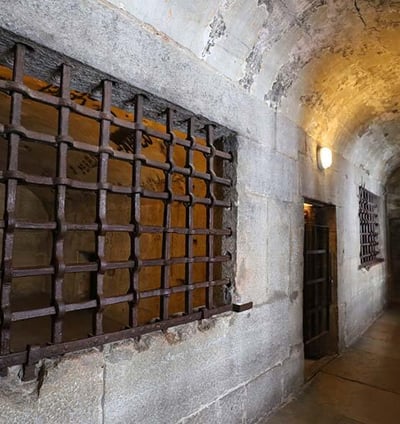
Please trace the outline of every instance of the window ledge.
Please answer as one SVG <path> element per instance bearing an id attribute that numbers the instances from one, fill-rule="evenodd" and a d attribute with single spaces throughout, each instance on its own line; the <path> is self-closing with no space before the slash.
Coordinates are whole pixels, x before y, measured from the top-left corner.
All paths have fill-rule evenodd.
<path id="1" fill-rule="evenodd" d="M 364 269 L 368 271 L 369 271 L 370 268 L 374 266 L 384 262 L 384 258 L 377 258 L 372 261 L 364 264 L 359 265 L 359 269 Z"/>

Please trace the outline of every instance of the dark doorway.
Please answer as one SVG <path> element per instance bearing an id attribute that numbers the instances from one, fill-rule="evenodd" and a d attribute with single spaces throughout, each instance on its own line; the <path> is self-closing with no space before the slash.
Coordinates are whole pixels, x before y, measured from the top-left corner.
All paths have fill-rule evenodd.
<path id="1" fill-rule="evenodd" d="M 306 377 L 313 375 L 324 362 L 323 358 L 327 358 L 337 353 L 338 338 L 337 323 L 337 306 L 336 239 L 336 210 L 335 206 L 323 204 L 315 201 L 306 200 L 304 204 L 304 275 L 303 308 L 303 331 L 304 351 L 306 362 Z"/>
<path id="2" fill-rule="evenodd" d="M 393 218 L 389 220 L 390 254 L 390 292 L 389 294 L 390 298 L 390 302 L 398 304 L 400 303 L 400 218 Z"/>

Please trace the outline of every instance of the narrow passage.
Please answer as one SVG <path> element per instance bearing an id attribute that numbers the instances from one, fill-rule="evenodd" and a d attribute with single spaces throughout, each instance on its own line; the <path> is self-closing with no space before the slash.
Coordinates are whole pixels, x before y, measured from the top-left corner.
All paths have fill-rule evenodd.
<path id="1" fill-rule="evenodd" d="M 400 420 L 400 309 L 399 306 L 387 310 L 366 332 L 351 348 L 337 357 L 322 368 L 311 381 L 300 395 L 267 420 L 264 424 L 394 424 L 398 424 Z"/>

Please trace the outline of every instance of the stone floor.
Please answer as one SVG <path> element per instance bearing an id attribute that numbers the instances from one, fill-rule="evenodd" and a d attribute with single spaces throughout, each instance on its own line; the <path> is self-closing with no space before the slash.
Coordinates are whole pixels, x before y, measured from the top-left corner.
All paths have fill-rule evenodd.
<path id="1" fill-rule="evenodd" d="M 307 385 L 302 394 L 271 417 L 265 424 L 370 424 L 400 424 L 400 305 L 386 311 L 369 329 L 354 346 L 325 365 Z"/>

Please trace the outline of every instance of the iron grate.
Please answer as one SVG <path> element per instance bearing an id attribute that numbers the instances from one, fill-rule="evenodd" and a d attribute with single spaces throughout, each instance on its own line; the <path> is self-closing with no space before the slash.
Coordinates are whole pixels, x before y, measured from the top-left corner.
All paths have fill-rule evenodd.
<path id="1" fill-rule="evenodd" d="M 0 122 L 0 143 L 7 152 L 6 159 L 0 169 L 0 184 L 4 189 L 4 213 L 0 223 L 0 233 L 3 239 L 1 261 L 1 286 L 0 369 L 16 364 L 26 364 L 26 378 L 32 377 L 33 365 L 43 358 L 123 339 L 203 318 L 232 309 L 230 301 L 224 294 L 231 284 L 231 277 L 226 271 L 234 252 L 224 252 L 224 240 L 232 236 L 232 229 L 225 224 L 232 210 L 232 153 L 226 150 L 224 137 L 215 137 L 215 125 L 207 124 L 201 134 L 196 127 L 196 117 L 187 119 L 185 134 L 174 127 L 174 109 L 165 110 L 163 125 L 150 125 L 144 115 L 146 96 L 138 93 L 133 100 L 134 109 L 129 120 L 116 114 L 113 104 L 113 83 L 109 80 L 102 80 L 100 100 L 89 106 L 71 87 L 73 69 L 67 64 L 60 65 L 60 85 L 36 90 L 25 81 L 24 64 L 29 50 L 22 44 L 15 44 L 11 78 L 0 78 L 0 93 L 10 98 L 9 121 Z M 18 266 L 19 259 L 15 248 L 16 238 L 21 231 L 51 234 L 51 252 L 48 263 L 34 266 Z M 47 220 L 20 219 L 17 212 L 21 187 L 33 187 L 37 190 L 48 190 L 52 209 Z M 18 308 L 18 296 L 13 287 L 15 280 L 28 278 L 49 280 L 48 302 L 37 307 L 26 306 Z M 56 134 L 25 125 L 24 103 L 28 100 L 33 104 L 52 109 L 56 115 Z M 50 149 L 55 158 L 53 175 L 39 167 L 27 171 L 21 168 L 29 151 L 35 147 Z M 42 343 L 29 343 L 21 348 L 13 348 L 13 339 L 21 325 L 34 331 L 37 320 L 43 320 L 47 336 Z M 81 207 L 89 209 L 89 199 L 93 199 L 94 220 L 70 220 L 68 214 L 71 193 L 87 200 Z M 72 135 L 72 122 L 78 116 L 99 126 L 97 142 L 92 143 Z M 71 262 L 67 254 L 70 248 L 69 238 L 78 233 L 93 236 L 93 249 L 79 251 L 84 260 Z M 69 316 L 86 312 L 91 319 L 88 334 L 69 337 L 66 328 Z M 70 301 L 65 290 L 71 286 L 68 279 L 79 275 L 90 275 L 88 296 Z M 109 260 L 109 234 L 129 237 L 129 255 L 119 260 Z M 110 220 L 110 208 L 116 195 L 128 199 L 130 215 L 124 223 Z M 105 322 L 110 310 L 120 306 L 125 318 L 118 328 L 106 329 Z M 115 170 L 124 166 L 129 168 L 129 184 L 122 184 L 109 179 L 112 162 Z M 83 175 L 95 174 L 94 181 L 87 177 L 75 178 L 71 170 L 72 154 L 84 155 L 85 160 L 73 168 Z M 112 292 L 109 275 L 125 275 L 124 288 L 118 293 Z M 160 191 L 147 187 L 142 176 L 158 174 Z M 142 252 L 158 242 L 161 254 L 157 257 L 143 257 Z M 163 157 L 154 157 L 147 153 L 147 146 L 157 142 Z M 153 316 L 141 318 L 141 304 L 151 304 Z M 149 275 L 154 276 L 149 269 L 157 269 L 158 284 L 148 284 Z M 151 211 L 155 201 L 162 212 L 152 219 Z M 185 250 L 179 254 L 175 253 L 178 237 Z M 170 278 L 178 268 L 181 278 Z M 198 240 L 205 246 L 199 254 Z M 178 149 L 184 162 L 177 160 Z"/>
<path id="2" fill-rule="evenodd" d="M 379 235 L 378 210 L 378 196 L 369 191 L 362 186 L 359 186 L 359 208 L 360 230 L 360 262 L 363 267 L 368 266 L 376 262 L 379 254 L 379 243 L 378 239 Z"/>

